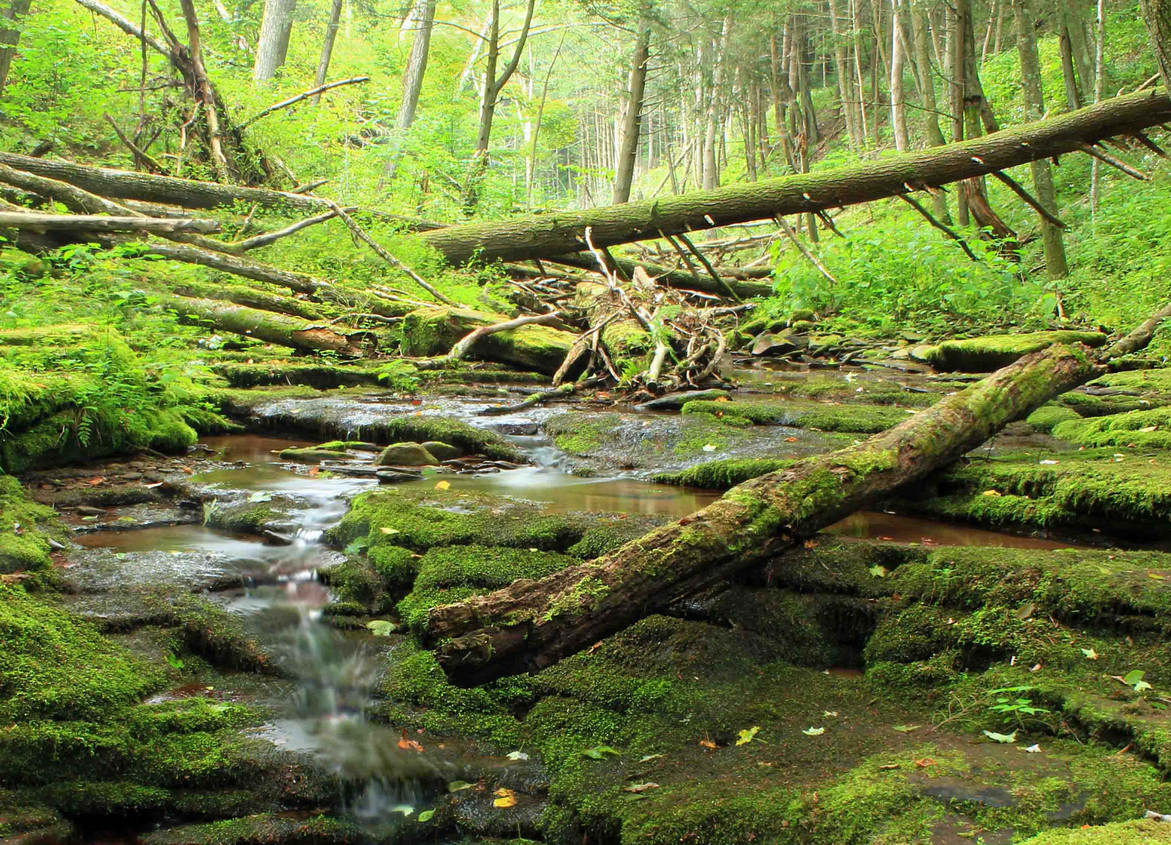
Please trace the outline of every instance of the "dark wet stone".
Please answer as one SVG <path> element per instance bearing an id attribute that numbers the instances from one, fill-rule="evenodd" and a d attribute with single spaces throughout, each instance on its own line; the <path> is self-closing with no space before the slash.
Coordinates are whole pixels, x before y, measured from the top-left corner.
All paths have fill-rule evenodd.
<path id="1" fill-rule="evenodd" d="M 669 393 L 636 406 L 637 410 L 678 410 L 688 402 L 698 400 L 712 400 L 729 397 L 728 391 L 716 389 L 708 390 L 685 391 Z"/>

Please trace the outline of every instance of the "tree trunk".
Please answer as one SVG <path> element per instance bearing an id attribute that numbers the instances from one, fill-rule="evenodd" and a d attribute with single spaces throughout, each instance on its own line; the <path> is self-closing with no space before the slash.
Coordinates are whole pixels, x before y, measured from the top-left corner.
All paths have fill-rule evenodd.
<path id="1" fill-rule="evenodd" d="M 524 22 L 512 58 L 498 77 L 496 71 L 499 59 L 500 43 L 500 0 L 492 0 L 491 14 L 487 40 L 488 47 L 479 113 L 477 136 L 467 183 L 464 192 L 465 212 L 471 214 L 478 203 L 480 184 L 486 174 L 488 164 L 490 140 L 498 95 L 517 69 L 529 34 L 536 0 L 528 0 Z"/>
<path id="2" fill-rule="evenodd" d="M 923 0 L 911 0 L 910 10 L 919 89 L 923 105 L 925 135 L 929 146 L 943 146 L 946 142 L 939 125 L 938 110 L 933 69 L 928 16 Z M 932 191 L 932 200 L 935 217 L 943 224 L 950 225 L 951 218 L 946 195 L 941 191 Z"/>
<path id="3" fill-rule="evenodd" d="M 429 48 L 436 8 L 436 0 L 418 0 L 416 6 L 417 14 L 417 26 L 402 84 L 403 88 L 402 99 L 396 122 L 399 132 L 404 133 L 409 129 L 414 120 L 421 91 L 429 56 Z"/>
<path id="4" fill-rule="evenodd" d="M 910 153 L 808 175 L 797 175 L 708 191 L 577 212 L 562 212 L 455 226 L 424 233 L 420 237 L 456 265 L 478 256 L 483 261 L 546 258 L 583 250 L 585 228 L 590 227 L 594 244 L 602 247 L 705 229 L 871 201 L 907 191 L 908 186 L 935 186 L 983 175 L 1040 159 L 1077 151 L 1085 144 L 1155 126 L 1171 118 L 1171 102 L 1165 94 L 1146 91 L 1106 101 L 1099 105 L 948 146 Z"/>
<path id="5" fill-rule="evenodd" d="M 271 80 L 286 60 L 296 4 L 296 0 L 265 0 L 253 71 L 254 82 L 261 83 Z"/>
<path id="6" fill-rule="evenodd" d="M 333 0 L 330 15 L 323 42 L 321 55 L 315 76 L 314 88 L 318 88 L 324 85 L 326 79 L 339 26 L 344 0 Z M 320 100 L 320 94 L 315 94 L 310 100 L 315 106 Z"/>
<path id="7" fill-rule="evenodd" d="M 613 203 L 618 204 L 627 202 L 630 196 L 640 135 L 642 109 L 649 56 L 650 22 L 644 18 L 639 25 L 629 76 L 627 96 L 613 192 Z"/>
<path id="8" fill-rule="evenodd" d="M 268 189 L 236 186 L 78 164 L 64 161 L 26 156 L 0 151 L 0 163 L 20 171 L 70 184 L 100 196 L 179 206 L 192 209 L 208 209 L 236 205 L 255 206 L 274 211 L 320 213 L 331 210 L 330 201 L 323 198 Z M 437 228 L 439 224 L 371 212 L 381 219 L 392 222 L 406 222 L 410 227 Z"/>
<path id="9" fill-rule="evenodd" d="M 1171 0 L 1140 0 L 1142 13 L 1165 88 L 1171 93 Z"/>
<path id="10" fill-rule="evenodd" d="M 964 455 L 1011 422 L 1101 372 L 1082 347 L 1056 346 L 1027 356 L 955 396 L 947 397 L 901 424 L 854 447 L 801 461 L 789 468 L 741 484 L 712 505 L 586 564 L 576 565 L 536 581 L 524 580 L 491 594 L 431 609 L 424 634 L 445 672 L 458 684 L 478 684 L 506 675 L 539 670 L 731 574 L 782 554 L 827 526 Z"/>
<path id="11" fill-rule="evenodd" d="M 903 4 L 908 0 L 892 0 L 890 87 L 890 96 L 892 131 L 897 152 L 906 152 L 909 148 L 909 139 L 906 118 L 906 108 L 903 73 L 906 55 L 905 45 L 903 41 L 902 30 Z"/>
<path id="12" fill-rule="evenodd" d="M 828 4 L 830 17 L 838 92 L 851 149 L 858 150 L 862 148 L 856 112 L 857 106 L 849 64 L 848 42 L 839 7 L 841 0 L 829 0 Z"/>
<path id="13" fill-rule="evenodd" d="M 20 34 L 19 25 L 22 19 L 28 12 L 31 5 L 31 0 L 12 0 L 10 6 L 0 12 L 0 17 L 11 22 L 11 26 L 0 27 L 0 95 L 3 94 L 19 40 Z"/>
<path id="14" fill-rule="evenodd" d="M 1059 31 L 1059 50 L 1065 95 L 1067 107 L 1072 110 L 1081 107 L 1081 99 L 1075 73 L 1071 41 L 1068 28 L 1061 24 Z"/>
<path id="15" fill-rule="evenodd" d="M 1023 90 L 1026 108 L 1026 120 L 1036 120 L 1042 117 L 1045 111 L 1041 81 L 1041 72 L 1034 28 L 1034 18 L 1030 13 L 1029 0 L 1013 0 L 1013 9 L 1017 30 L 1017 42 L 1022 74 Z M 1063 278 L 1069 273 L 1064 247 L 1061 229 L 1042 216 L 1040 220 L 1047 274 L 1049 280 Z M 1037 200 L 1052 216 L 1057 216 L 1058 210 L 1056 194 L 1049 161 L 1042 159 L 1030 163 Z"/>
<path id="16" fill-rule="evenodd" d="M 254 338 L 265 342 L 305 351 L 326 351 L 355 356 L 363 355 L 363 350 L 358 343 L 326 325 L 307 323 L 303 320 L 274 313 L 212 300 L 181 297 L 159 297 L 159 305 L 181 316 L 195 319 L 217 330 Z"/>

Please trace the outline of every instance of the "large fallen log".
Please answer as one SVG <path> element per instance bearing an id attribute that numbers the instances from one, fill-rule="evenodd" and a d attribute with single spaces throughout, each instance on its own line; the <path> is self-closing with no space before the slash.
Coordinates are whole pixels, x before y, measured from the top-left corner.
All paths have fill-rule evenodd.
<path id="1" fill-rule="evenodd" d="M 517 581 L 506 589 L 430 610 L 425 633 L 446 673 L 458 684 L 476 684 L 509 674 L 539 670 L 694 592 L 797 545 L 830 524 L 949 463 L 1053 397 L 1090 380 L 1105 369 L 1084 345 L 1056 345 L 1024 357 L 964 391 L 853 447 L 804 460 L 791 467 L 741 484 L 715 503 L 672 524 L 660 528 L 592 562 L 574 566 L 536 581 Z"/>
<path id="2" fill-rule="evenodd" d="M 1171 102 L 1166 94 L 1147 91 L 1106 101 L 1096 105 L 960 143 L 835 169 L 578 212 L 560 212 L 448 227 L 419 236 L 455 265 L 473 259 L 514 261 L 580 252 L 585 246 L 585 229 L 590 227 L 594 245 L 603 247 L 797 213 L 811 212 L 870 201 L 993 173 L 1013 166 L 1078 151 L 1105 138 L 1137 132 L 1171 119 Z"/>
<path id="3" fill-rule="evenodd" d="M 159 298 L 159 305 L 179 315 L 203 323 L 216 330 L 253 338 L 264 342 L 309 352 L 328 351 L 353 356 L 365 354 L 358 337 L 341 333 L 328 324 L 314 323 L 275 313 L 213 300 L 176 296 Z"/>
<path id="4" fill-rule="evenodd" d="M 331 201 L 315 196 L 261 188 L 237 186 L 78 164 L 64 161 L 0 152 L 0 163 L 18 170 L 68 183 L 103 197 L 137 200 L 196 209 L 208 209 L 239 204 L 280 211 L 322 213 L 333 210 Z M 376 215 L 385 221 L 398 222 L 413 230 L 420 231 L 437 228 L 438 224 L 423 220 L 380 213 Z"/>
<path id="5" fill-rule="evenodd" d="M 91 215 L 65 215 L 1 211 L 0 216 L 0 228 L 26 229 L 40 231 L 113 232 L 182 233 L 190 232 L 203 233 L 219 232 L 220 226 L 219 221 L 194 219 L 155 219 L 151 218 Z"/>

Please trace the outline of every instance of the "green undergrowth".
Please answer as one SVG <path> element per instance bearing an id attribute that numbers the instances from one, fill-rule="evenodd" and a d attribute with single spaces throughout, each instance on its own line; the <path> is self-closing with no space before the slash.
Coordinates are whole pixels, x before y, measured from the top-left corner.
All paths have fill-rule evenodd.
<path id="1" fill-rule="evenodd" d="M 31 572 L 48 570 L 51 566 L 49 537 L 53 537 L 59 541 L 63 540 L 62 530 L 56 523 L 56 515 L 52 509 L 32 502 L 16 479 L 0 474 L 0 575 L 18 572 Z"/>

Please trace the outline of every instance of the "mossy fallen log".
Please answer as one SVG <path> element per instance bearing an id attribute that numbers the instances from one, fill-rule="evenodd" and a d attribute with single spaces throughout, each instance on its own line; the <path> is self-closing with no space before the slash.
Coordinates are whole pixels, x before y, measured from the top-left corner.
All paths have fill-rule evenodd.
<path id="1" fill-rule="evenodd" d="M 519 582 L 498 592 L 430 610 L 424 635 L 447 674 L 458 683 L 475 684 L 508 674 L 542 669 L 684 596 L 796 545 L 829 524 L 956 459 L 1011 422 L 1101 372 L 1084 347 L 1058 345 L 1030 355 L 857 446 L 807 460 L 740 485 L 712 505 L 593 561 L 538 580 Z"/>
<path id="2" fill-rule="evenodd" d="M 255 338 L 262 341 L 301 350 L 314 352 L 329 351 L 358 357 L 364 354 L 360 341 L 353 335 L 343 334 L 327 325 L 308 323 L 300 319 L 214 300 L 182 297 L 160 297 L 159 304 L 164 308 L 173 311 L 180 316 L 206 323 L 217 330 Z"/>

